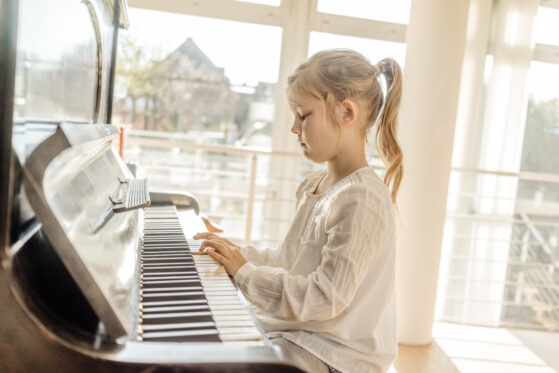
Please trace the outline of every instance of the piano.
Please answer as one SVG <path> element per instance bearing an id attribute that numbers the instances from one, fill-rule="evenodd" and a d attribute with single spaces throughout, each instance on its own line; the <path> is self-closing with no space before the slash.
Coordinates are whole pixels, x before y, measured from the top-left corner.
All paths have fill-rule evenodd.
<path id="1" fill-rule="evenodd" d="M 205 229 L 196 199 L 188 193 L 171 193 L 150 190 L 149 181 L 136 178 L 114 149 L 119 130 L 111 124 L 112 99 L 118 30 L 127 26 L 126 3 L 122 0 L 0 1 L 2 49 L 0 53 L 2 140 L 0 179 L 0 229 L 2 246 L 0 273 L 0 371 L 106 371 L 301 372 L 298 367 L 286 359 L 281 350 L 270 343 L 246 301 L 223 267 L 198 251 L 198 243 L 189 239 L 194 233 Z"/>

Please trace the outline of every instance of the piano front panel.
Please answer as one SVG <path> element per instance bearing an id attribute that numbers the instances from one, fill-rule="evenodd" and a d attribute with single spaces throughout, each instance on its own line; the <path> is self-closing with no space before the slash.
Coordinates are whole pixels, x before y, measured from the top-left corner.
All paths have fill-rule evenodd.
<path id="1" fill-rule="evenodd" d="M 75 124 L 60 124 L 53 135 L 36 147 L 28 158 L 24 168 L 26 195 L 47 238 L 104 325 L 108 335 L 114 339 L 129 334 L 133 327 L 136 307 L 135 295 L 136 291 L 137 251 L 141 231 L 139 210 L 114 214 L 110 197 L 120 185 L 119 178 L 130 178 L 132 175 L 110 142 L 114 133 L 114 127 L 106 125 L 86 126 Z"/>

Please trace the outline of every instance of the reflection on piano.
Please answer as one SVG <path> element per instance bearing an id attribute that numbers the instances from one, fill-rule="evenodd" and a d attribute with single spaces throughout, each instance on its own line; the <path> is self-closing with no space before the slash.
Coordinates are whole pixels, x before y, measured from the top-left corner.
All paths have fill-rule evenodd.
<path id="1" fill-rule="evenodd" d="M 1 67 L 16 65 L 15 89 L 8 84 L 0 86 L 2 97 L 11 99 L 10 123 L 2 122 L 2 131 L 12 137 L 13 155 L 2 152 L 0 161 L 10 165 L 9 172 L 1 175 L 0 190 L 8 195 L 10 232 L 2 225 L 0 232 L 8 237 L 0 269 L 0 371 L 129 371 L 144 370 L 237 371 L 296 372 L 301 371 L 285 359 L 280 349 L 271 345 L 235 284 L 220 265 L 198 251 L 197 243 L 186 238 L 204 229 L 196 200 L 191 195 L 150 191 L 147 182 L 135 179 L 112 145 L 117 129 L 110 124 L 117 31 L 127 25 L 126 4 L 121 0 L 60 0 L 45 2 L 21 0 L 17 2 L 0 2 L 1 16 L 19 14 L 17 46 L 13 54 L 2 55 Z"/>

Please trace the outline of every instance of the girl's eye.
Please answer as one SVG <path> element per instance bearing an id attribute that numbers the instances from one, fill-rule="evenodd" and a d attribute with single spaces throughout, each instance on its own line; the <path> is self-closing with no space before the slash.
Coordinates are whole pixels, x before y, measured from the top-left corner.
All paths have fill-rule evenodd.
<path id="1" fill-rule="evenodd" d="M 303 115 L 299 115 L 299 117 L 301 121 L 305 121 L 310 114 L 310 113 Z"/>

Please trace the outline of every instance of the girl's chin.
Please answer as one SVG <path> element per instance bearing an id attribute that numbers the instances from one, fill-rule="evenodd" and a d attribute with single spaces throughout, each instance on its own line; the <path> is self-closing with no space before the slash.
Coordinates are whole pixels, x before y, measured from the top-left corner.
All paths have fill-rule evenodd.
<path id="1" fill-rule="evenodd" d="M 305 149 L 303 149 L 303 154 L 305 158 L 315 163 L 321 163 L 326 161 L 322 159 L 320 159 L 310 152 Z"/>

